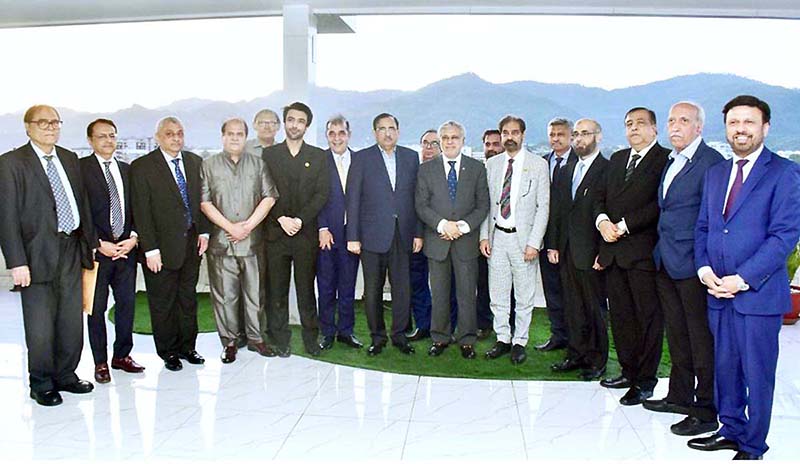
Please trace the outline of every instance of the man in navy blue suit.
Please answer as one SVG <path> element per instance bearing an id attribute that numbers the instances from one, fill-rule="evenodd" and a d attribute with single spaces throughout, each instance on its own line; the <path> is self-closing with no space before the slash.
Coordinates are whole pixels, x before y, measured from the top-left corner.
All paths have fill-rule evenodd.
<path id="1" fill-rule="evenodd" d="M 349 121 L 343 115 L 336 115 L 326 122 L 326 132 L 329 148 L 326 153 L 329 162 L 330 184 L 330 192 L 328 200 L 318 216 L 319 240 L 320 249 L 317 265 L 317 277 L 319 320 L 323 338 L 319 345 L 322 350 L 331 349 L 335 339 L 353 348 L 362 348 L 362 343 L 353 335 L 354 319 L 354 297 L 358 266 L 358 256 L 347 250 L 345 230 L 347 226 L 347 219 L 345 214 L 346 202 L 346 180 L 352 160 L 352 154 L 348 144 L 351 133 Z"/>
<path id="2" fill-rule="evenodd" d="M 767 103 L 753 96 L 741 95 L 728 102 L 723 109 L 727 140 L 735 155 L 731 160 L 717 164 L 708 169 L 695 231 L 695 263 L 698 277 L 708 288 L 708 317 L 715 344 L 715 370 L 716 404 L 723 427 L 714 435 L 689 440 L 689 448 L 710 451 L 724 449 L 737 450 L 736 460 L 760 459 L 768 448 L 766 442 L 771 416 L 782 314 L 790 308 L 790 295 L 786 259 L 797 243 L 800 232 L 800 217 L 796 210 L 800 197 L 800 166 L 771 152 L 764 144 L 770 125 L 770 109 Z"/>
<path id="3" fill-rule="evenodd" d="M 668 135 L 673 148 L 662 176 L 658 194 L 660 212 L 658 226 L 659 239 L 654 250 L 654 258 L 657 270 L 656 289 L 663 309 L 667 336 L 672 363 L 667 397 L 657 400 L 644 400 L 643 407 L 651 411 L 684 414 L 686 418 L 670 427 L 674 434 L 687 436 L 696 435 L 716 430 L 718 425 L 713 399 L 713 340 L 708 325 L 705 288 L 697 279 L 694 264 L 694 225 L 699 211 L 705 173 L 709 167 L 724 159 L 718 152 L 704 143 L 702 137 L 705 115 L 703 108 L 696 103 L 684 101 L 671 105 L 667 122 Z"/>
<path id="4" fill-rule="evenodd" d="M 392 342 L 403 354 L 412 354 L 414 350 L 405 335 L 410 309 L 409 261 L 411 252 L 418 253 L 422 248 L 422 228 L 417 218 L 415 208 L 415 191 L 419 162 L 417 153 L 410 149 L 397 145 L 399 134 L 399 123 L 393 115 L 384 112 L 373 119 L 373 127 L 377 144 L 355 153 L 348 175 L 347 186 L 347 247 L 350 252 L 361 255 L 365 289 L 365 308 L 372 341 L 367 354 L 373 356 L 380 354 L 387 341 L 382 302 L 383 287 L 388 269 L 392 298 L 392 317 L 391 336 Z"/>

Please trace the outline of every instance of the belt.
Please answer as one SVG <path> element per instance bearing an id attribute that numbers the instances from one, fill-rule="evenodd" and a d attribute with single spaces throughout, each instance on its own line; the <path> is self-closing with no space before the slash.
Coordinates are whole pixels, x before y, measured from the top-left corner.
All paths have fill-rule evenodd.
<path id="1" fill-rule="evenodd" d="M 495 227 L 497 229 L 503 232 L 511 234 L 512 233 L 516 233 L 517 231 L 516 227 L 510 228 L 505 228 L 500 226 L 496 224 Z"/>

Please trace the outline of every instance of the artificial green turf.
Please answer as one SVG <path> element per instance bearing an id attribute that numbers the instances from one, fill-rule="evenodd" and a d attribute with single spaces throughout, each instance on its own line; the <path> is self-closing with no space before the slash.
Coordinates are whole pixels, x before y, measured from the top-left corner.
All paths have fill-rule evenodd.
<path id="1" fill-rule="evenodd" d="M 551 380 L 576 380 L 576 372 L 558 374 L 551 371 L 550 366 L 564 358 L 564 350 L 542 353 L 533 349 L 533 345 L 543 342 L 549 337 L 549 322 L 545 309 L 536 309 L 532 320 L 527 361 L 521 365 L 513 366 L 508 355 L 492 361 L 484 359 L 483 354 L 490 349 L 495 340 L 491 337 L 483 341 L 478 341 L 475 347 L 477 358 L 472 360 L 462 359 L 458 346 L 451 346 L 439 357 L 434 358 L 427 355 L 430 339 L 413 343 L 417 353 L 410 355 L 402 354 L 390 344 L 376 357 L 367 356 L 366 349 L 357 350 L 335 342 L 332 349 L 323 352 L 319 360 L 343 365 L 395 373 L 447 377 L 494 379 Z M 209 294 L 198 294 L 198 323 L 200 332 L 215 332 L 216 328 Z M 146 294 L 137 292 L 134 332 L 142 334 L 152 334 Z M 370 340 L 362 302 L 356 301 L 357 314 L 354 333 L 366 346 Z M 292 326 L 292 337 L 291 348 L 294 355 L 309 357 L 303 350 L 299 326 Z M 606 376 L 617 376 L 620 371 L 612 338 Z M 660 378 L 668 376 L 670 363 L 668 350 L 665 341 L 659 373 Z M 387 328 L 391 323 L 391 311 L 385 311 Z M 109 317 L 113 322 L 113 307 L 109 312 Z M 208 356 L 213 354 L 203 353 Z"/>

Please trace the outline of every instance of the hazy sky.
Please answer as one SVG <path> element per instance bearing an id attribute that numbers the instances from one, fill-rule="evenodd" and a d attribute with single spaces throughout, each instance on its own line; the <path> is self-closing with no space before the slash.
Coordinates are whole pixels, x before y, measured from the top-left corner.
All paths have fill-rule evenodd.
<path id="1" fill-rule="evenodd" d="M 800 35 L 800 21 L 780 20 L 611 17 L 509 16 L 413 16 L 363 17 L 345 18 L 357 34 L 334 34 L 317 36 L 317 84 L 342 89 L 369 90 L 390 88 L 412 90 L 453 75 L 471 71 L 494 83 L 522 80 L 577 83 L 609 89 L 636 85 L 680 75 L 707 72 L 731 73 L 786 87 L 800 88 L 800 77 L 793 47 Z M 18 29 L 0 29 L 0 42 L 5 70 L 0 91 L 0 114 L 17 111 L 39 102 L 81 110 L 110 111 L 136 104 L 153 107 L 192 97 L 237 101 L 266 95 L 282 87 L 282 27 L 280 18 L 253 18 Z"/>

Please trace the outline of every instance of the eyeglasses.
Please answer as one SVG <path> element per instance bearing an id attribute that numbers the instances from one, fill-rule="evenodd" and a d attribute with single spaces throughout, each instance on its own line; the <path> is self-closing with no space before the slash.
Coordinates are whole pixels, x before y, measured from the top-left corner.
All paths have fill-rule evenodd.
<path id="1" fill-rule="evenodd" d="M 37 124 L 38 128 L 44 130 L 50 127 L 56 129 L 61 127 L 64 121 L 58 120 L 54 120 L 38 119 L 40 120 L 30 121 L 27 123 L 33 124 Z"/>
<path id="2" fill-rule="evenodd" d="M 422 142 L 422 147 L 427 149 L 434 148 L 440 148 L 440 145 L 438 141 L 429 142 L 425 141 Z"/>
<path id="3" fill-rule="evenodd" d="M 255 124 L 260 127 L 277 126 L 279 125 L 279 122 L 277 121 L 259 121 Z"/>
<path id="4" fill-rule="evenodd" d="M 571 134 L 573 138 L 583 138 L 600 133 L 596 131 L 583 131 L 581 132 L 572 132 L 572 134 Z"/>

